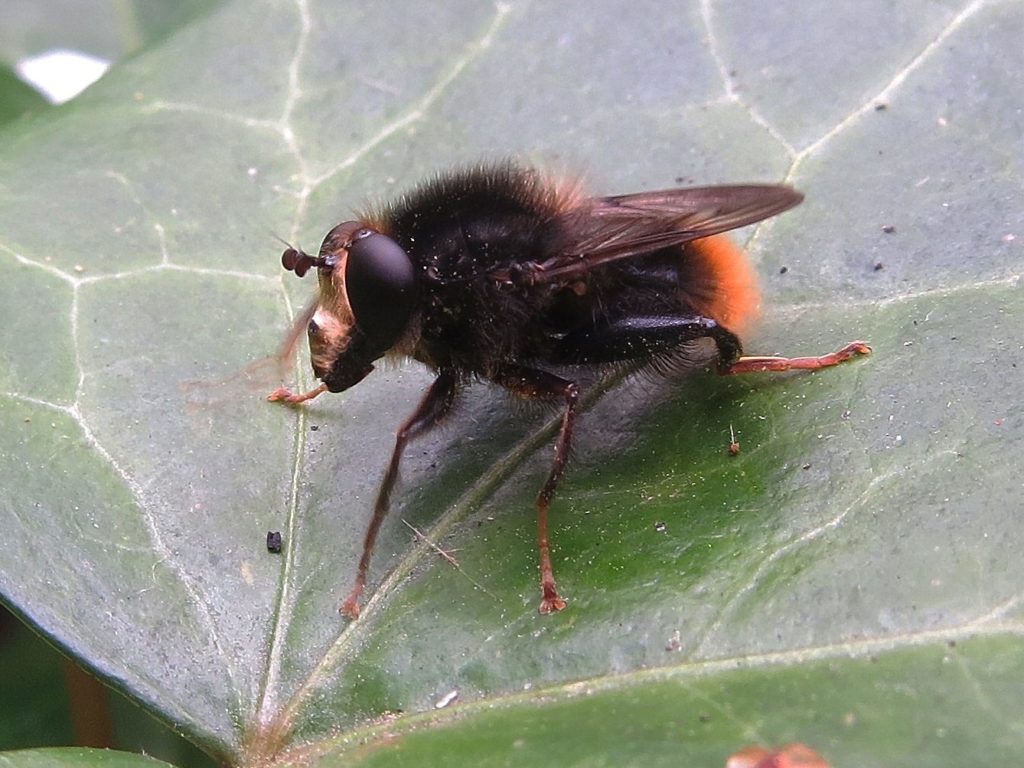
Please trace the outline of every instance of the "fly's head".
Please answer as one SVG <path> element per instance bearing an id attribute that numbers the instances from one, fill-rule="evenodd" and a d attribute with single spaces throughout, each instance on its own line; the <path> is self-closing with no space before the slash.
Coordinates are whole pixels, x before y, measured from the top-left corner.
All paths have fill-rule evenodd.
<path id="1" fill-rule="evenodd" d="M 327 234 L 316 257 L 290 247 L 282 255 L 282 266 L 302 278 L 310 268 L 316 267 L 320 292 L 316 308 L 308 324 L 307 332 L 314 374 L 333 392 L 340 392 L 358 383 L 373 370 L 373 363 L 397 344 L 406 331 L 415 310 L 419 292 L 416 271 L 408 255 L 394 240 L 362 222 L 350 221 L 337 226 Z"/>

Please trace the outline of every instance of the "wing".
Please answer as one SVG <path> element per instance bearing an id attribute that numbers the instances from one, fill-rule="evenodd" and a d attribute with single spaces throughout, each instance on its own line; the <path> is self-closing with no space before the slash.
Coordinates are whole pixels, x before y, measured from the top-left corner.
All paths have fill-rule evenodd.
<path id="1" fill-rule="evenodd" d="M 306 334 L 307 327 L 318 306 L 318 300 L 314 298 L 295 319 L 291 328 L 285 338 L 276 357 L 280 363 L 285 364 L 293 363 L 299 339 Z"/>
<path id="2" fill-rule="evenodd" d="M 803 201 L 803 195 L 790 187 L 778 185 L 730 185 L 678 189 L 591 199 L 578 208 L 563 215 L 557 223 L 567 237 L 552 257 L 530 267 L 526 279 L 533 284 L 573 278 L 598 265 L 641 255 L 752 224 L 783 212 Z"/>

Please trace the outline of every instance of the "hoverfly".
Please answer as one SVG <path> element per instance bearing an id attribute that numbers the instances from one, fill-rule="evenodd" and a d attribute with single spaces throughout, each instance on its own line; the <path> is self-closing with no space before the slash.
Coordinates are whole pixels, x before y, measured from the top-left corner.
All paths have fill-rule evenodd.
<path id="1" fill-rule="evenodd" d="M 833 353 L 813 358 L 743 357 L 739 336 L 757 312 L 759 301 L 754 272 L 739 249 L 722 233 L 780 214 L 803 200 L 799 192 L 781 185 L 740 185 L 685 188 L 608 197 L 585 197 L 577 185 L 558 182 L 534 170 L 507 163 L 467 169 L 440 176 L 390 205 L 336 226 L 326 236 L 316 257 L 290 247 L 282 254 L 283 267 L 299 276 L 316 267 L 320 296 L 297 320 L 285 347 L 293 347 L 305 328 L 318 387 L 299 395 L 281 387 L 268 399 L 297 405 L 326 392 L 340 392 L 361 382 L 384 355 L 416 359 L 437 375 L 411 416 L 398 429 L 394 450 L 380 486 L 352 588 L 340 611 L 356 618 L 375 541 L 387 509 L 406 443 L 432 429 L 451 412 L 460 391 L 472 380 L 488 381 L 524 398 L 559 403 L 564 410 L 551 469 L 536 499 L 542 613 L 560 611 L 567 605 L 555 586 L 548 535 L 548 510 L 567 463 L 580 390 L 569 374 L 577 367 L 624 366 L 632 370 L 688 369 L 713 362 L 719 374 L 825 368 L 871 351 L 866 343 L 854 342 Z"/>

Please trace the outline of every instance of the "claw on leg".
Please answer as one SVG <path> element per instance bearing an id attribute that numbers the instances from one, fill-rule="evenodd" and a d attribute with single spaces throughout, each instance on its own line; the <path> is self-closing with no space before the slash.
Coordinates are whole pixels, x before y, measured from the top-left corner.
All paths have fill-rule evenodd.
<path id="1" fill-rule="evenodd" d="M 539 613 L 545 615 L 557 612 L 567 608 L 567 601 L 559 596 L 553 592 L 549 595 L 545 589 L 544 595 L 539 607 Z"/>
<path id="2" fill-rule="evenodd" d="M 361 610 L 359 601 L 365 584 L 357 582 L 352 590 L 340 607 L 339 612 L 346 617 L 353 620 L 358 618 Z"/>
<path id="3" fill-rule="evenodd" d="M 541 580 L 542 600 L 539 606 L 539 612 L 545 615 L 563 610 L 567 604 L 566 600 L 560 597 L 557 592 L 550 555 L 550 547 L 548 537 L 548 510 L 550 496 L 553 492 L 553 487 L 550 492 L 543 491 L 538 499 L 538 543 Z"/>
<path id="4" fill-rule="evenodd" d="M 327 391 L 327 384 L 322 384 L 315 388 L 305 393 L 294 394 L 290 389 L 283 387 L 276 389 L 267 396 L 267 400 L 273 402 L 279 402 L 291 405 L 299 404 L 312 399 Z"/>

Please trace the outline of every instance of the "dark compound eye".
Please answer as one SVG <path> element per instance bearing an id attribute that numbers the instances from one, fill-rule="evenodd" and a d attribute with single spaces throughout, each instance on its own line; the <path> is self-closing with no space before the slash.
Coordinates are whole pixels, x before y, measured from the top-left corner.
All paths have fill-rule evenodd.
<path id="1" fill-rule="evenodd" d="M 310 336 L 314 336 L 318 334 L 320 330 L 319 326 L 314 320 L 310 320 L 307 327 L 307 334 Z"/>
<path id="2" fill-rule="evenodd" d="M 346 291 L 357 324 L 366 337 L 369 349 L 379 356 L 393 346 L 407 326 L 415 305 L 417 290 L 415 270 L 407 254 L 396 242 L 386 235 L 365 228 L 356 232 L 349 247 L 345 279 Z"/>

